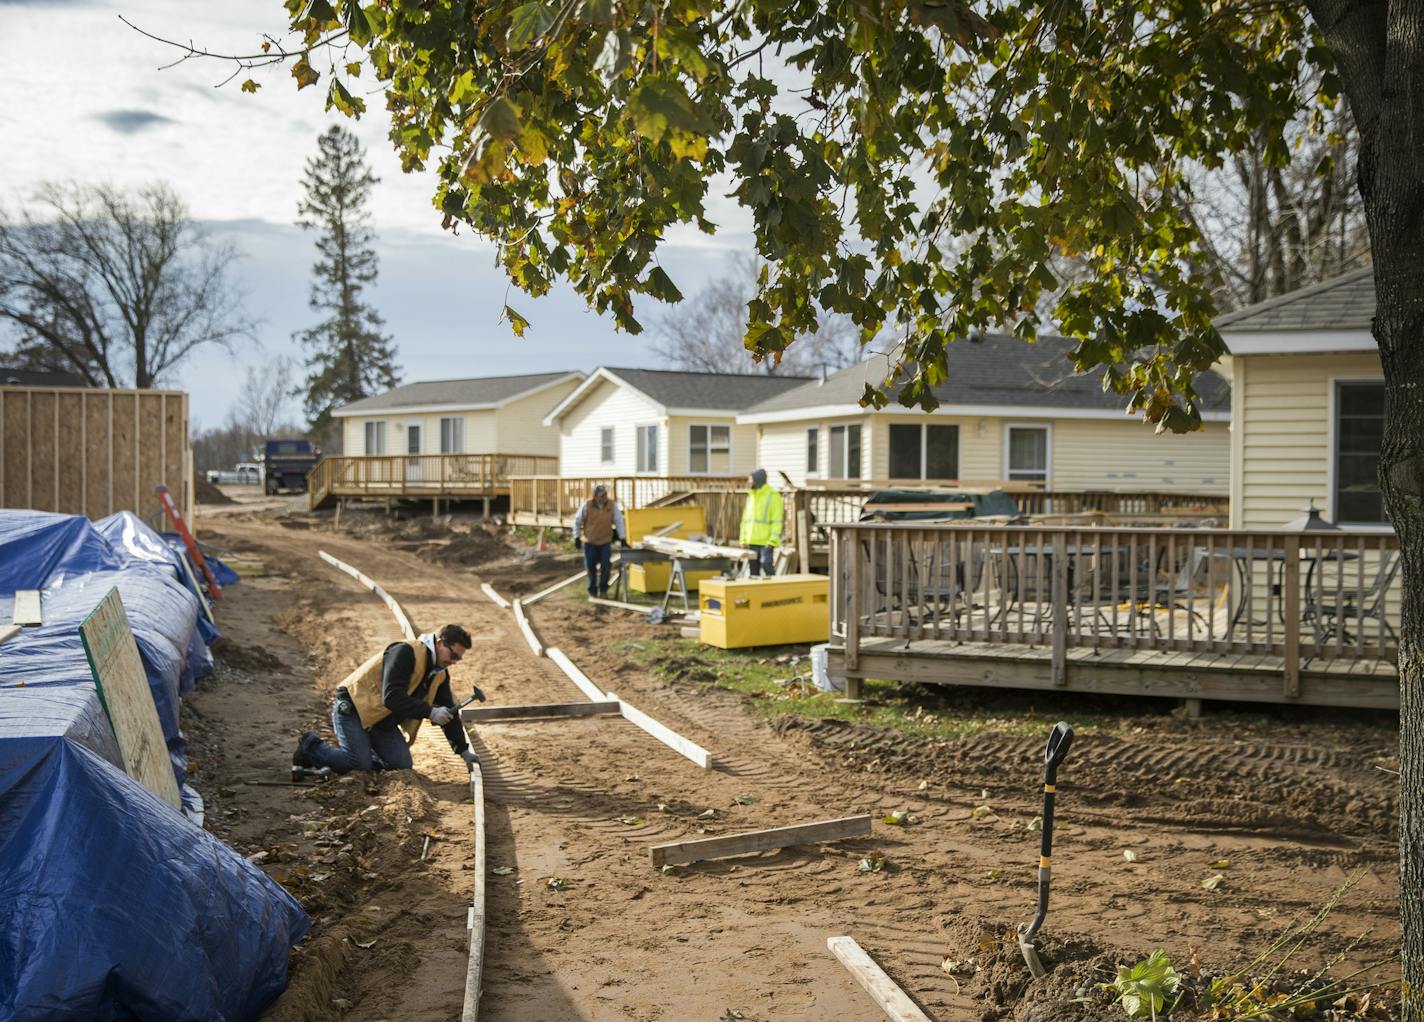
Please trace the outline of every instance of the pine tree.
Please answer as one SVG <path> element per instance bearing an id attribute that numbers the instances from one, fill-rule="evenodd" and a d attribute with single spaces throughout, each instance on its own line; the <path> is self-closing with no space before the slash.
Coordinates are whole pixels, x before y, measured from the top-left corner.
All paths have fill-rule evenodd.
<path id="1" fill-rule="evenodd" d="M 331 423 L 331 410 L 396 385 L 395 348 L 382 330 L 384 320 L 363 298 L 363 290 L 377 279 L 377 258 L 367 205 L 371 187 L 378 181 L 366 164 L 364 151 L 354 134 L 335 125 L 318 138 L 319 154 L 307 161 L 303 181 L 305 196 L 298 206 L 300 227 L 319 231 L 309 302 L 310 308 L 327 315 L 319 324 L 293 334 L 308 350 L 304 405 L 314 434 L 325 434 Z"/>

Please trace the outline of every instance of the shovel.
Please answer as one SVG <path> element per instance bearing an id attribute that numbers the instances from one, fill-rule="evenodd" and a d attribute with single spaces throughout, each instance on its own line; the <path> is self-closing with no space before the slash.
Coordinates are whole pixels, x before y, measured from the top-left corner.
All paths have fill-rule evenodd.
<path id="1" fill-rule="evenodd" d="M 1038 900 L 1037 913 L 1031 923 L 1020 924 L 1017 931 L 1020 949 L 1026 963 L 1035 978 L 1041 978 L 1047 975 L 1033 940 L 1047 915 L 1051 877 L 1051 856 L 1054 807 L 1057 769 L 1066 756 L 1073 738 L 1073 728 L 1065 722 L 1059 722 L 1050 733 L 1045 753 L 1044 786 L 1040 858 L 1038 873 Z"/>

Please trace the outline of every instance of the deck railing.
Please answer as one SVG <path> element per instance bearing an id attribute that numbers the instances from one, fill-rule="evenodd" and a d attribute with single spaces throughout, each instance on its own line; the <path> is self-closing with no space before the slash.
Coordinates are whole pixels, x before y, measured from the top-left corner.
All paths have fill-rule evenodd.
<path id="1" fill-rule="evenodd" d="M 375 497 L 435 497 L 486 496 L 501 494 L 509 489 L 511 477 L 541 473 L 557 467 L 558 459 L 554 456 L 487 453 L 350 456 L 329 456 L 322 459 L 307 476 L 310 505 L 315 508 L 330 496 Z"/>
<path id="2" fill-rule="evenodd" d="M 727 477 L 692 476 L 611 476 L 577 477 L 546 474 L 523 474 L 511 480 L 510 510 L 513 515 L 533 516 L 541 520 L 538 524 L 569 524 L 581 504 L 589 499 L 595 485 L 607 485 L 610 495 L 625 509 L 650 507 L 692 491 L 731 492 L 745 487 L 745 476 Z"/>
<path id="3" fill-rule="evenodd" d="M 871 636 L 1051 646 L 1054 677 L 1061 677 L 1068 650 L 1085 647 L 1281 656 L 1287 697 L 1298 692 L 1301 663 L 1317 659 L 1396 660 L 1401 592 L 1397 538 L 1392 533 L 1356 532 L 1292 533 L 1199 528 L 1151 529 L 889 524 L 845 524 L 832 528 L 832 642 L 844 644 L 846 665 L 854 670 L 860 641 Z"/>

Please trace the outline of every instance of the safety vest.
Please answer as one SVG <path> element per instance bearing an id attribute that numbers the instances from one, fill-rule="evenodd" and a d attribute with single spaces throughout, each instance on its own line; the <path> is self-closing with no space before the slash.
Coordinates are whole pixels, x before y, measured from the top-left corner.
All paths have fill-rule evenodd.
<path id="1" fill-rule="evenodd" d="M 340 685 L 348 694 L 356 708 L 363 728 L 368 730 L 391 715 L 391 711 L 384 705 L 382 693 L 383 660 L 386 650 L 382 649 L 364 662 L 343 680 Z M 429 651 L 424 642 L 417 640 L 403 643 L 413 650 L 415 657 L 414 669 L 407 685 L 407 693 L 414 695 L 420 687 L 429 665 Z M 412 743 L 423 720 L 405 720 L 400 725 Z M 432 695 L 448 678 L 448 670 L 442 670 L 433 677 L 427 692 Z"/>
<path id="2" fill-rule="evenodd" d="M 783 528 L 783 500 L 780 492 L 769 485 L 764 486 L 748 492 L 741 523 L 739 541 L 742 546 L 779 546 Z"/>

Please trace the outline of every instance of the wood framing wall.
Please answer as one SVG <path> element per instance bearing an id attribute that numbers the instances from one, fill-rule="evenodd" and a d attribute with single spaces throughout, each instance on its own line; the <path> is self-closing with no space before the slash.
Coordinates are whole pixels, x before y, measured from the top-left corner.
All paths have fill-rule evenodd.
<path id="1" fill-rule="evenodd" d="M 0 386 L 0 506 L 79 514 L 95 519 L 127 509 L 152 522 L 160 510 L 153 488 L 160 484 L 167 486 L 180 509 L 190 507 L 192 495 L 191 460 L 188 433 L 188 404 L 186 392 L 177 391 Z"/>

